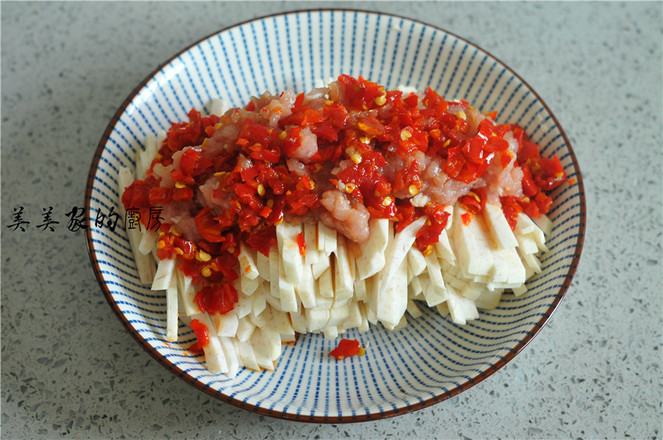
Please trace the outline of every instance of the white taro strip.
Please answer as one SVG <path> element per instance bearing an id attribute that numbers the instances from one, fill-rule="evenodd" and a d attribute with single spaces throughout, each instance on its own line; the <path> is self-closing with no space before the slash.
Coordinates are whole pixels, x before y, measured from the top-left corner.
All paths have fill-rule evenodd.
<path id="1" fill-rule="evenodd" d="M 330 315 L 329 319 L 327 323 L 327 327 L 337 327 L 341 324 L 348 318 L 350 311 L 350 302 L 342 300 L 338 302 L 335 300 L 330 311 Z"/>
<path id="2" fill-rule="evenodd" d="M 330 228 L 320 221 L 318 224 L 318 249 L 324 251 L 325 255 L 329 255 L 336 250 L 337 246 L 337 235 L 336 231 Z"/>
<path id="3" fill-rule="evenodd" d="M 535 225 L 529 218 L 526 214 L 522 212 L 518 214 L 516 221 L 517 220 L 516 226 L 514 231 L 516 235 L 528 235 L 534 232 L 534 227 Z"/>
<path id="4" fill-rule="evenodd" d="M 228 337 L 219 336 L 220 343 L 227 361 L 228 371 L 226 375 L 231 378 L 235 377 L 239 369 L 239 357 L 236 349 L 232 339 Z"/>
<path id="5" fill-rule="evenodd" d="M 364 279 L 355 279 L 354 284 L 354 296 L 357 301 L 367 301 L 366 280 Z"/>
<path id="6" fill-rule="evenodd" d="M 268 287 L 260 287 L 264 289 L 264 296 L 265 300 L 269 305 L 272 309 L 282 311 L 281 304 L 281 298 L 279 297 L 274 297 L 270 292 Z"/>
<path id="7" fill-rule="evenodd" d="M 465 286 L 461 292 L 463 297 L 470 300 L 474 302 L 481 294 L 483 290 L 478 283 L 472 282 L 468 282 Z"/>
<path id="8" fill-rule="evenodd" d="M 224 314 L 216 314 L 211 317 L 216 329 L 218 336 L 223 337 L 235 337 L 238 329 L 239 324 L 239 320 L 235 310 L 233 310 Z"/>
<path id="9" fill-rule="evenodd" d="M 258 328 L 253 334 L 250 341 L 255 357 L 257 363 L 260 367 L 270 371 L 274 371 L 274 354 L 280 354 L 280 346 L 281 344 L 280 337 L 277 333 L 267 329 Z"/>
<path id="10" fill-rule="evenodd" d="M 306 320 L 308 331 L 311 332 L 321 331 L 325 327 L 327 322 L 329 319 L 329 315 L 330 313 L 328 309 L 311 309 L 306 311 Z"/>
<path id="11" fill-rule="evenodd" d="M 529 235 L 519 235 L 517 241 L 518 239 L 518 250 L 523 254 L 534 254 L 538 252 L 538 247 L 536 241 Z"/>
<path id="12" fill-rule="evenodd" d="M 371 324 L 375 324 L 374 320 L 378 319 L 377 318 L 377 310 L 378 288 L 378 274 L 365 280 L 366 286 L 366 294 L 367 316 L 371 316 Z"/>
<path id="13" fill-rule="evenodd" d="M 429 277 L 435 291 L 444 299 L 441 300 L 446 300 L 446 290 L 441 268 L 437 255 L 434 251 L 425 256 L 426 265 Z M 438 305 L 435 303 L 430 301 L 429 306 Z"/>
<path id="14" fill-rule="evenodd" d="M 272 296 L 280 298 L 278 282 L 280 278 L 279 268 L 280 262 L 280 258 L 276 247 L 272 246 L 269 252 L 269 270 L 270 290 Z"/>
<path id="15" fill-rule="evenodd" d="M 327 326 L 323 331 L 323 333 L 326 339 L 334 340 L 339 336 L 338 327 L 334 326 L 333 327 L 329 326 Z"/>
<path id="16" fill-rule="evenodd" d="M 228 365 L 219 338 L 218 338 L 213 324 L 206 313 L 202 313 L 200 314 L 194 315 L 190 318 L 196 319 L 208 328 L 209 332 L 209 342 L 203 349 L 205 356 L 205 360 L 207 364 L 207 368 L 214 373 L 228 373 Z"/>
<path id="17" fill-rule="evenodd" d="M 545 245 L 545 234 L 534 221 L 525 214 L 521 212 L 519 213 L 515 230 L 521 239 L 525 236 L 527 236 L 535 242 L 537 246 L 537 250 L 532 253 L 535 253 L 539 251 L 547 251 L 547 247 Z"/>
<path id="18" fill-rule="evenodd" d="M 387 328 L 392 330 L 398 325 L 404 314 L 407 308 L 408 295 L 407 292 L 407 261 L 402 257 L 400 264 L 396 270 L 392 272 L 388 282 L 378 292 L 377 315 L 378 320 Z"/>
<path id="19" fill-rule="evenodd" d="M 467 211 L 457 206 L 454 210 L 454 216 L 452 230 L 454 253 L 463 272 L 469 275 L 485 276 L 489 274 L 493 265 L 493 259 L 491 254 L 491 250 L 485 237 L 482 224 L 480 217 L 474 217 L 466 227 L 463 223 L 462 216 Z"/>
<path id="20" fill-rule="evenodd" d="M 497 249 L 493 251 L 494 266 L 491 275 L 490 273 L 489 285 L 497 285 L 505 283 L 508 281 L 509 272 L 509 268 L 507 260 L 502 256 L 506 256 L 506 251 L 510 249 Z"/>
<path id="21" fill-rule="evenodd" d="M 256 251 L 250 248 L 246 244 L 242 243 L 240 245 L 240 251 L 238 256 L 238 260 L 240 265 L 240 276 L 243 278 L 247 278 L 251 280 L 255 279 L 259 274 L 259 272 L 256 263 Z"/>
<path id="22" fill-rule="evenodd" d="M 442 230 L 440 234 L 439 240 L 435 245 L 435 250 L 439 257 L 446 262 L 451 265 L 456 265 L 456 257 L 450 242 L 448 232 L 447 230 Z M 448 222 L 447 226 L 450 226 L 451 222 L 451 217 Z"/>
<path id="23" fill-rule="evenodd" d="M 150 254 L 154 248 L 156 244 L 158 233 L 157 231 L 150 229 L 143 232 L 141 240 L 138 247 L 139 252 L 146 255 Z"/>
<path id="24" fill-rule="evenodd" d="M 423 315 L 422 314 L 421 310 L 419 308 L 416 304 L 414 300 L 410 299 L 409 298 L 407 305 L 407 311 L 414 319 L 418 318 Z"/>
<path id="25" fill-rule="evenodd" d="M 145 151 L 138 151 L 135 156 L 135 163 L 136 161 L 135 169 L 136 179 L 144 179 L 145 173 L 147 169 L 144 162 L 146 160 L 150 160 L 145 157 Z"/>
<path id="26" fill-rule="evenodd" d="M 195 301 L 196 292 L 190 277 L 187 276 L 182 272 L 178 270 L 176 271 L 178 282 L 178 288 L 182 309 L 188 317 L 197 313 L 202 313 L 198 305 Z"/>
<path id="27" fill-rule="evenodd" d="M 448 294 L 446 286 L 444 292 L 440 290 L 430 276 L 422 277 L 421 278 L 422 281 L 423 295 L 429 308 L 440 304 L 449 299 L 448 298 Z"/>
<path id="28" fill-rule="evenodd" d="M 162 142 L 158 142 L 156 137 L 152 134 L 148 134 L 146 137 L 145 147 L 145 151 L 146 155 L 150 160 L 150 162 L 154 158 L 158 151 L 160 143 Z M 148 167 L 149 169 L 149 164 Z"/>
<path id="29" fill-rule="evenodd" d="M 408 289 L 408 294 L 409 298 L 416 299 L 418 299 L 423 292 L 423 286 L 422 288 L 421 278 L 419 276 L 412 278 L 412 279 L 409 284 Z"/>
<path id="30" fill-rule="evenodd" d="M 178 337 L 178 288 L 177 277 L 171 277 L 169 285 L 167 289 L 167 324 L 166 339 L 170 342 L 176 342 Z"/>
<path id="31" fill-rule="evenodd" d="M 502 290 L 496 290 L 492 291 L 485 289 L 481 294 L 475 301 L 475 304 L 478 309 L 491 310 L 496 308 L 501 298 Z"/>
<path id="32" fill-rule="evenodd" d="M 256 291 L 263 280 L 257 277 L 252 279 L 248 277 L 244 276 L 240 276 L 240 288 L 242 292 L 248 296 L 252 295 Z"/>
<path id="33" fill-rule="evenodd" d="M 331 268 L 327 268 L 320 276 L 317 281 L 317 293 L 319 297 L 326 298 L 334 298 L 334 292 L 332 276 L 332 272 Z M 320 302 L 320 300 L 317 301 Z"/>
<path id="34" fill-rule="evenodd" d="M 312 272 L 313 276 L 316 280 L 329 268 L 331 264 L 330 260 L 330 256 L 321 251 L 318 251 L 318 260 L 312 266 Z"/>
<path id="35" fill-rule="evenodd" d="M 289 312 L 293 312 L 297 311 L 298 303 L 293 283 L 287 280 L 286 267 L 284 263 L 284 259 L 280 258 L 279 261 L 279 267 L 278 290 L 281 301 L 281 310 Z M 299 269 L 301 274 L 301 266 Z"/>
<path id="36" fill-rule="evenodd" d="M 289 224 L 284 221 L 276 226 L 276 234 L 278 242 L 278 249 L 283 267 L 283 271 L 282 275 L 285 275 L 285 280 L 292 284 L 297 284 L 301 282 L 302 276 L 303 259 L 300 251 L 297 237 L 302 231 L 302 227 L 300 224 L 296 225 Z"/>
<path id="37" fill-rule="evenodd" d="M 414 277 L 418 276 L 426 270 L 427 265 L 426 260 L 423 254 L 417 247 L 414 246 L 409 249 L 407 256 L 408 266 L 408 279 L 410 280 Z"/>
<path id="38" fill-rule="evenodd" d="M 505 288 L 513 288 L 524 284 L 526 280 L 526 271 L 515 247 L 498 251 L 498 257 L 505 262 L 508 268 L 508 277 L 506 282 L 501 286 Z"/>
<path id="39" fill-rule="evenodd" d="M 258 317 L 265 311 L 267 307 L 266 300 L 266 293 L 261 295 L 253 295 L 253 305 L 251 315 L 253 318 Z M 255 319 L 254 322 L 255 324 Z"/>
<path id="40" fill-rule="evenodd" d="M 316 281 L 317 290 L 316 288 L 316 305 L 315 309 L 326 310 L 331 308 L 334 300 L 333 295 L 333 287 L 331 284 L 331 277 L 327 278 L 326 275 L 323 279 L 323 277 Z M 332 296 L 326 296 L 320 295 L 320 292 L 327 289 L 332 292 Z M 323 284 L 326 279 L 330 281 L 330 285 Z"/>
<path id="41" fill-rule="evenodd" d="M 167 289 L 173 275 L 175 269 L 176 259 L 164 259 L 159 262 L 158 267 L 150 290 L 155 290 L 155 291 Z"/>
<path id="42" fill-rule="evenodd" d="M 343 328 L 346 330 L 358 327 L 362 324 L 362 318 L 360 309 L 357 300 L 353 300 L 349 302 L 349 311 L 348 316 L 342 324 Z"/>
<path id="43" fill-rule="evenodd" d="M 212 98 L 208 104 L 208 105 L 210 109 L 208 114 L 213 115 L 222 116 L 225 111 L 225 105 L 223 100 L 218 98 Z"/>
<path id="44" fill-rule="evenodd" d="M 235 308 L 237 315 L 240 320 L 251 313 L 253 308 L 254 302 L 258 295 L 250 297 L 240 293 L 238 295 L 238 302 L 235 306 Z"/>
<path id="45" fill-rule="evenodd" d="M 368 307 L 364 302 L 358 302 L 358 306 L 360 311 L 361 318 L 361 322 L 359 326 L 358 327 L 359 332 L 362 333 L 369 331 L 369 322 L 367 317 L 367 313 Z"/>
<path id="46" fill-rule="evenodd" d="M 311 265 L 316 263 L 318 259 L 319 254 L 317 242 L 318 236 L 317 227 L 317 223 L 305 223 L 304 226 L 305 250 L 305 254 L 304 259 L 306 265 Z"/>
<path id="47" fill-rule="evenodd" d="M 396 313 L 402 309 L 401 316 L 405 312 L 407 303 L 407 264 L 405 260 L 408 251 L 416 239 L 416 234 L 428 219 L 424 216 L 407 225 L 402 231 L 395 235 L 393 239 L 386 248 L 385 264 L 384 268 L 377 274 L 377 283 L 376 314 L 378 319 L 388 325 L 395 326 L 399 320 L 394 321 Z M 399 277 L 404 273 L 405 284 L 400 292 L 393 286 L 397 283 L 391 283 L 397 272 Z"/>
<path id="48" fill-rule="evenodd" d="M 354 262 L 351 262 L 348 246 L 347 246 L 345 237 L 339 235 L 335 254 L 336 256 L 334 268 L 334 290 L 336 301 L 346 301 L 353 297 L 354 289 L 354 279 L 353 268 Z"/>
<path id="49" fill-rule="evenodd" d="M 270 259 L 266 256 L 260 252 L 257 252 L 256 264 L 260 277 L 267 281 L 270 281 Z"/>
<path id="50" fill-rule="evenodd" d="M 527 292 L 527 288 L 525 283 L 520 286 L 512 289 L 514 296 L 519 297 L 526 293 Z"/>
<path id="51" fill-rule="evenodd" d="M 243 365 L 247 368 L 256 371 L 261 370 L 256 360 L 256 359 L 252 345 L 250 340 L 242 340 L 238 342 L 238 351 L 240 359 Z"/>
<path id="52" fill-rule="evenodd" d="M 236 337 L 238 341 L 243 342 L 249 340 L 254 331 L 257 327 L 253 323 L 248 317 L 243 317 L 238 320 L 238 327 L 236 333 Z"/>
<path id="53" fill-rule="evenodd" d="M 536 218 L 532 219 L 539 228 L 541 229 L 545 236 L 547 236 L 551 234 L 553 228 L 553 224 L 551 220 L 545 214 L 541 214 L 539 218 Z"/>
<path id="54" fill-rule="evenodd" d="M 253 312 L 249 315 L 252 322 L 256 327 L 261 328 L 266 327 L 267 323 L 271 318 L 271 306 L 265 304 L 265 305 L 261 312 L 257 313 L 253 313 Z"/>
<path id="55" fill-rule="evenodd" d="M 302 282 L 298 285 L 295 286 L 295 290 L 304 308 L 309 309 L 315 307 L 316 303 L 315 286 L 315 282 L 310 265 L 305 265 L 302 269 Z"/>
<path id="56" fill-rule="evenodd" d="M 307 329 L 307 324 L 305 316 L 301 313 L 303 309 L 300 306 L 296 312 L 290 312 L 290 317 L 292 324 L 293 329 L 294 328 L 295 332 L 302 334 L 306 333 Z"/>
<path id="57" fill-rule="evenodd" d="M 467 320 L 476 319 L 479 317 L 477 309 L 474 302 L 464 297 L 452 289 L 448 289 L 448 293 L 449 297 L 446 303 L 449 309 L 453 322 L 462 325 L 466 324 Z"/>
<path id="58" fill-rule="evenodd" d="M 290 321 L 288 314 L 280 311 L 272 310 L 272 320 L 270 326 L 273 330 L 278 332 L 281 338 L 281 342 L 294 342 L 296 337 L 295 336 L 295 332 Z"/>
<path id="59" fill-rule="evenodd" d="M 493 239 L 498 248 L 501 249 L 516 247 L 518 243 L 505 216 L 500 206 L 494 205 L 486 202 L 482 215 Z"/>
<path id="60" fill-rule="evenodd" d="M 384 254 L 389 238 L 389 219 L 373 219 L 369 221 L 369 236 L 367 241 L 361 245 L 362 255 L 356 259 L 358 278 L 363 280 L 378 273 L 385 266 L 385 259 Z"/>

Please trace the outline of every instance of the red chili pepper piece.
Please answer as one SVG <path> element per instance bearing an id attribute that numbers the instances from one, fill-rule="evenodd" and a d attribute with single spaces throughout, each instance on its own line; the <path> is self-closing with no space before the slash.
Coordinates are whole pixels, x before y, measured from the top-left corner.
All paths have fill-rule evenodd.
<path id="1" fill-rule="evenodd" d="M 197 319 L 193 319 L 190 324 L 190 326 L 194 332 L 196 336 L 197 340 L 193 345 L 189 347 L 189 350 L 195 353 L 202 353 L 204 348 L 209 344 L 209 330 L 206 325 Z"/>
<path id="2" fill-rule="evenodd" d="M 468 212 L 466 212 L 461 215 L 461 217 L 462 221 L 465 226 L 467 226 L 470 224 L 473 217 L 472 213 Z"/>
<path id="3" fill-rule="evenodd" d="M 446 225 L 446 218 L 445 221 L 441 223 L 435 222 L 437 221 L 432 221 L 428 224 L 424 225 L 417 233 L 416 238 L 416 243 L 417 247 L 420 251 L 425 252 L 428 248 L 428 247 L 433 245 L 439 241 L 439 237 L 441 233 L 444 229 Z"/>
<path id="4" fill-rule="evenodd" d="M 477 215 L 480 214 L 485 206 L 487 194 L 487 190 L 485 187 L 473 188 L 467 195 L 461 197 L 459 201 L 464 208 L 473 215 Z"/>
<path id="5" fill-rule="evenodd" d="M 216 243 L 224 241 L 224 238 L 222 234 L 226 227 L 214 219 L 212 211 L 209 207 L 204 207 L 195 217 L 195 223 L 198 231 L 204 239 L 212 243 Z"/>
<path id="6" fill-rule="evenodd" d="M 294 127 L 288 131 L 286 137 L 283 141 L 283 149 L 287 157 L 291 157 L 295 152 L 301 145 L 301 127 Z"/>
<path id="7" fill-rule="evenodd" d="M 183 201 L 192 199 L 194 195 L 193 189 L 187 186 L 188 187 L 178 188 L 174 188 L 172 192 L 172 200 L 177 201 Z"/>
<path id="8" fill-rule="evenodd" d="M 252 248 L 266 256 L 269 256 L 269 251 L 271 247 L 277 244 L 274 225 L 260 230 L 255 230 L 243 235 L 243 240 Z"/>
<path id="9" fill-rule="evenodd" d="M 345 358 L 363 354 L 363 349 L 360 345 L 359 341 L 357 340 L 342 339 L 336 348 L 330 352 L 330 355 L 335 358 L 339 361 Z"/>
<path id="10" fill-rule="evenodd" d="M 167 203 L 172 199 L 172 189 L 164 187 L 157 186 L 150 189 L 149 192 L 149 202 L 151 206 L 163 206 Z"/>
<path id="11" fill-rule="evenodd" d="M 523 174 L 523 178 L 521 182 L 522 183 L 523 193 L 528 197 L 532 197 L 536 195 L 539 190 L 532 177 L 529 167 L 522 167 Z"/>
<path id="12" fill-rule="evenodd" d="M 520 212 L 522 212 L 522 208 L 517 197 L 508 196 L 506 197 L 501 197 L 500 201 L 502 208 L 502 210 L 512 230 L 516 230 L 515 229 L 517 222 L 517 217 Z"/>
<path id="13" fill-rule="evenodd" d="M 184 150 L 179 162 L 180 169 L 185 176 L 196 176 L 204 173 L 211 169 L 213 163 L 211 160 L 204 157 L 201 151 L 194 148 L 188 148 Z"/>
<path id="14" fill-rule="evenodd" d="M 396 207 L 396 212 L 395 216 L 397 220 L 397 222 L 394 227 L 396 233 L 400 232 L 407 226 L 412 223 L 415 219 L 415 208 L 408 202 L 401 204 Z"/>
<path id="15" fill-rule="evenodd" d="M 226 283 L 205 286 L 197 293 L 194 299 L 202 311 L 212 314 L 216 313 L 225 314 L 233 309 L 238 300 L 238 296 L 237 292 L 231 284 Z"/>
<path id="16" fill-rule="evenodd" d="M 306 245 L 305 241 L 304 234 L 300 232 L 297 236 L 297 242 L 299 250 L 299 254 L 303 256 L 307 255 L 306 254 Z"/>

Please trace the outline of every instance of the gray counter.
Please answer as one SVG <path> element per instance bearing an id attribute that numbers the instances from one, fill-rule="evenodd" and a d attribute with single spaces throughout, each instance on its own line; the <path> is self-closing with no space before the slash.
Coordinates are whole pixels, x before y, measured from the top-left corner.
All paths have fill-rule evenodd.
<path id="1" fill-rule="evenodd" d="M 567 132 L 582 168 L 587 192 L 588 226 L 581 264 L 569 292 L 547 326 L 515 360 L 487 380 L 456 397 L 426 409 L 387 420 L 345 425 L 302 424 L 259 416 L 217 401 L 170 374 L 138 346 L 113 314 L 100 291 L 89 262 L 83 233 L 68 230 L 66 213 L 84 204 L 84 186 L 93 152 L 111 116 L 135 86 L 168 57 L 205 36 L 231 24 L 278 11 L 326 6 L 330 3 L 186 3 L 2 2 L 2 127 L 2 435 L 6 438 L 400 438 L 582 438 L 661 437 L 663 391 L 661 370 L 662 258 L 662 3 L 357 3 L 333 4 L 396 13 L 435 24 L 478 44 L 513 68 L 543 97 Z M 37 229 L 47 208 L 53 207 L 54 231 Z M 17 208 L 24 208 L 25 232 L 10 229 Z"/>

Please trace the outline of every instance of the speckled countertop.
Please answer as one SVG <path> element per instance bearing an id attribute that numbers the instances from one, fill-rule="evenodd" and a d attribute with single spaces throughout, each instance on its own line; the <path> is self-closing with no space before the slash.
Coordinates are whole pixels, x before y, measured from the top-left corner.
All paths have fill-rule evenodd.
<path id="1" fill-rule="evenodd" d="M 478 44 L 516 70 L 544 98 L 567 132 L 583 171 L 587 194 L 588 226 L 581 264 L 569 292 L 549 324 L 519 356 L 498 373 L 463 394 L 416 413 L 380 421 L 346 425 L 314 425 L 271 419 L 234 408 L 194 389 L 164 369 L 136 344 L 108 307 L 89 264 L 83 233 L 68 231 L 65 213 L 83 205 L 84 185 L 94 149 L 114 111 L 141 80 L 167 58 L 201 38 L 231 24 L 278 11 L 327 6 L 331 3 L 201 3 L 1 2 L 2 177 L 2 438 L 347 438 L 623 438 L 656 438 L 662 435 L 662 189 L 662 3 L 356 3 L 332 4 L 397 13 L 435 24 Z M 23 206 L 26 232 L 10 230 L 13 211 Z M 47 208 L 53 207 L 54 232 L 37 229 Z"/>

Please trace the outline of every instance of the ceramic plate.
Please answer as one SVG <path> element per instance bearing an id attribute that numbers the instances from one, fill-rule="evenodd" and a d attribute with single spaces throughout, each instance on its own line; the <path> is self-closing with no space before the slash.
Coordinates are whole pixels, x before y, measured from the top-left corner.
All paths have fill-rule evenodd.
<path id="1" fill-rule="evenodd" d="M 369 333 L 349 332 L 346 337 L 360 339 L 368 354 L 338 362 L 327 354 L 336 344 L 320 335 L 301 335 L 294 346 L 286 346 L 274 372 L 242 371 L 233 379 L 207 372 L 201 358 L 188 355 L 186 349 L 196 338 L 187 327 L 180 325 L 180 342 L 165 343 L 166 297 L 140 285 L 126 232 L 121 225 L 113 231 L 90 222 L 86 237 L 92 265 L 103 292 L 114 312 L 133 336 L 159 363 L 198 389 L 230 404 L 270 416 L 314 422 L 351 422 L 388 417 L 423 408 L 463 392 L 500 369 L 524 347 L 546 323 L 568 289 L 580 256 L 585 230 L 585 200 L 579 168 L 566 135 L 542 99 L 516 73 L 482 49 L 440 28 L 397 16 L 353 10 L 318 10 L 293 12 L 260 18 L 227 28 L 181 51 L 136 87 L 116 113 L 101 140 L 93 159 L 86 190 L 87 215 L 91 220 L 100 212 L 119 211 L 118 169 L 133 166 L 135 153 L 143 147 L 146 136 L 166 129 L 171 121 L 185 120 L 190 108 L 202 109 L 211 98 L 220 97 L 230 106 L 244 106 L 250 97 L 268 90 L 274 93 L 290 88 L 302 93 L 314 87 L 317 80 L 337 77 L 340 73 L 364 77 L 393 89 L 403 83 L 421 90 L 430 85 L 446 98 L 464 98 L 484 113 L 497 109 L 499 122 L 519 123 L 542 148 L 543 156 L 557 155 L 575 185 L 564 185 L 553 192 L 554 204 L 550 216 L 556 225 L 548 242 L 549 252 L 542 257 L 543 272 L 528 281 L 529 294 L 519 299 L 507 294 L 496 310 L 481 313 L 481 319 L 460 327 L 435 312 L 427 312 L 395 334 L 375 325 Z"/>

